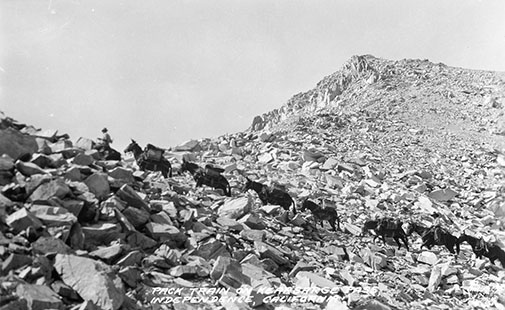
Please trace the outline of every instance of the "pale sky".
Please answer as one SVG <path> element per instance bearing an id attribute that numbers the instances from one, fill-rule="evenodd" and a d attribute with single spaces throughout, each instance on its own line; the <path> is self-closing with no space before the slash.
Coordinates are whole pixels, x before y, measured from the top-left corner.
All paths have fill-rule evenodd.
<path id="1" fill-rule="evenodd" d="M 293 95 L 313 88 L 323 77 L 336 71 L 353 55 L 371 54 L 377 57 L 390 59 L 419 58 L 463 68 L 505 71 L 505 0 L 438 0 L 406 1 L 350 0 L 346 1 L 248 0 L 142 0 L 114 1 L 92 0 L 0 0 L 0 110 L 18 121 L 44 129 L 58 129 L 61 134 L 68 133 L 74 141 L 81 136 L 95 139 L 101 135 L 101 129 L 106 126 L 115 142 L 111 145 L 121 151 L 132 137 L 142 145 L 150 143 L 163 147 L 173 146 L 192 138 L 212 137 L 244 130 L 251 124 L 253 117 L 281 106 Z"/>

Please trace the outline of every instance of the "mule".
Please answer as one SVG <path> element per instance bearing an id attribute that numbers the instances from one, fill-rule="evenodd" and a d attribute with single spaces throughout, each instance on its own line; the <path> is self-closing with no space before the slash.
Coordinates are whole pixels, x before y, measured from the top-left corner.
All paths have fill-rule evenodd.
<path id="1" fill-rule="evenodd" d="M 428 229 L 423 239 L 423 243 L 420 247 L 426 246 L 429 250 L 435 245 L 441 246 L 445 246 L 450 253 L 459 255 L 460 251 L 460 243 L 457 237 L 453 235 L 447 230 L 439 225 L 436 225 Z"/>
<path id="2" fill-rule="evenodd" d="M 328 207 L 323 208 L 314 202 L 308 199 L 304 199 L 302 203 L 301 211 L 310 210 L 314 218 L 315 224 L 317 228 L 317 221 L 319 221 L 322 227 L 324 227 L 323 222 L 325 219 L 329 223 L 334 231 L 336 231 L 336 223 L 339 231 L 341 230 L 340 225 L 340 220 L 336 210 L 334 208 Z"/>
<path id="3" fill-rule="evenodd" d="M 491 263 L 494 265 L 494 261 L 497 259 L 499 260 L 503 268 L 505 268 L 505 251 L 496 244 L 495 243 L 491 243 L 485 242 L 486 247 L 486 251 L 484 252 L 484 256 L 488 257 Z"/>
<path id="4" fill-rule="evenodd" d="M 130 144 L 125 148 L 124 153 L 132 152 L 139 168 L 144 171 L 160 171 L 164 178 L 172 177 L 172 167 L 169 161 L 162 156 L 157 159 L 153 159 L 148 156 L 149 151 L 153 149 L 152 145 L 148 144 L 148 146 L 145 151 L 132 139 Z M 157 150 L 163 152 L 163 150 L 154 147 Z"/>
<path id="5" fill-rule="evenodd" d="M 196 187 L 200 187 L 204 185 L 223 190 L 224 194 L 229 197 L 231 197 L 231 188 L 227 179 L 221 174 L 225 170 L 218 168 L 213 167 L 207 164 L 205 169 L 194 163 L 186 161 L 184 158 L 181 168 L 181 173 L 188 172 L 191 174 L 196 182 Z"/>
<path id="6" fill-rule="evenodd" d="M 434 238 L 434 234 L 432 233 L 428 233 L 430 232 L 430 228 L 422 225 L 415 222 L 409 222 L 408 224 L 407 222 L 406 236 L 410 236 L 415 232 L 420 236 L 423 242 L 421 246 L 421 248 L 427 244 L 433 244 L 436 242 L 432 239 Z"/>
<path id="7" fill-rule="evenodd" d="M 362 229 L 362 233 L 365 234 L 369 230 L 374 230 L 376 234 L 373 240 L 375 244 L 376 239 L 380 236 L 385 245 L 386 243 L 385 237 L 389 237 L 394 239 L 397 244 L 400 250 L 401 246 L 400 240 L 402 240 L 408 252 L 409 250 L 408 242 L 406 233 L 402 230 L 402 221 L 397 219 L 389 218 L 382 218 L 378 220 L 367 220 L 364 224 Z"/>
<path id="8" fill-rule="evenodd" d="M 482 258 L 486 251 L 486 244 L 483 238 L 477 238 L 473 236 L 467 235 L 466 232 L 462 232 L 464 233 L 458 238 L 458 241 L 461 245 L 461 243 L 466 242 L 470 245 L 477 258 Z"/>
<path id="9" fill-rule="evenodd" d="M 464 232 L 459 238 L 459 242 L 461 243 L 466 241 L 472 247 L 472 251 L 476 254 L 476 258 L 482 258 L 482 256 L 488 257 L 490 261 L 494 266 L 494 260 L 498 259 L 502 265 L 503 268 L 505 268 L 505 251 L 497 245 L 498 244 L 485 242 L 483 238 L 478 238 L 468 235 Z"/>
<path id="10" fill-rule="evenodd" d="M 296 206 L 294 201 L 290 195 L 286 192 L 277 188 L 268 186 L 258 182 L 253 181 L 246 177 L 246 182 L 242 190 L 244 193 L 251 189 L 255 191 L 258 195 L 263 205 L 270 204 L 279 205 L 288 212 L 291 206 L 293 206 L 293 214 L 296 214 Z"/>

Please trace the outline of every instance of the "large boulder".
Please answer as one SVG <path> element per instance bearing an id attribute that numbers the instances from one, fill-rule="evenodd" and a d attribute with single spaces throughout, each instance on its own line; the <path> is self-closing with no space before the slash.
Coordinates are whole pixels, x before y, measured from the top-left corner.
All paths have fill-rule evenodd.
<path id="1" fill-rule="evenodd" d="M 17 211 L 9 215 L 6 219 L 6 224 L 11 227 L 14 232 L 18 233 L 24 230 L 29 227 L 32 227 L 36 229 L 43 226 L 42 222 L 32 213 L 24 208 L 22 208 Z"/>
<path id="2" fill-rule="evenodd" d="M 84 180 L 84 182 L 88 187 L 90 191 L 91 192 L 99 199 L 103 199 L 107 197 L 108 196 L 110 192 L 110 188 L 109 183 L 107 177 L 107 175 L 103 173 L 94 173 Z"/>
<path id="3" fill-rule="evenodd" d="M 36 164 L 35 163 L 19 161 L 19 159 L 16 163 L 16 168 L 19 172 L 25 176 L 29 177 L 36 174 L 46 174 L 47 172 Z"/>
<path id="4" fill-rule="evenodd" d="M 72 288 L 86 301 L 91 301 L 101 309 L 106 309 L 115 310 L 120 308 L 124 301 L 124 288 L 121 280 L 110 266 L 102 262 L 87 258 L 74 255 L 62 254 L 57 254 L 55 258 L 54 268 L 60 276 L 64 283 Z"/>
<path id="5" fill-rule="evenodd" d="M 223 217 L 227 217 L 233 219 L 237 219 L 243 216 L 248 213 L 251 209 L 252 205 L 252 200 L 248 197 L 238 197 L 240 198 L 228 199 L 218 210 L 218 215 Z"/>
<path id="6" fill-rule="evenodd" d="M 77 148 L 84 150 L 91 150 L 93 145 L 93 141 L 90 139 L 81 137 L 75 142 L 74 146 Z"/>
<path id="7" fill-rule="evenodd" d="M 27 154 L 33 155 L 32 154 L 38 151 L 38 145 L 35 140 L 35 137 L 23 134 L 11 128 L 8 128 L 4 130 L 0 130 L 0 155 L 5 154 L 9 155 L 12 158 L 17 159 L 20 155 Z"/>
<path id="8" fill-rule="evenodd" d="M 57 293 L 52 290 L 47 286 L 41 285 L 21 284 L 16 288 L 16 293 L 22 300 L 26 300 L 28 307 L 28 309 L 33 310 L 58 309 L 64 309 L 63 303 Z"/>
<path id="9" fill-rule="evenodd" d="M 62 178 L 58 178 L 49 182 L 41 184 L 35 190 L 29 197 L 29 201 L 35 202 L 38 201 L 46 201 L 54 197 L 62 199 L 67 195 L 71 193 L 71 190 Z"/>

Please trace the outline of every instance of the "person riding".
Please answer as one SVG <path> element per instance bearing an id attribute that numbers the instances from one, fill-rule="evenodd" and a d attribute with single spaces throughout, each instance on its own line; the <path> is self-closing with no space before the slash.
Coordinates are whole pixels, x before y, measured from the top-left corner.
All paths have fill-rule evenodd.
<path id="1" fill-rule="evenodd" d="M 113 142 L 108 132 L 108 130 L 107 128 L 103 128 L 102 131 L 103 135 L 102 138 L 98 138 L 99 142 L 99 146 L 100 145 L 106 149 L 108 149 L 110 148 L 110 144 Z"/>

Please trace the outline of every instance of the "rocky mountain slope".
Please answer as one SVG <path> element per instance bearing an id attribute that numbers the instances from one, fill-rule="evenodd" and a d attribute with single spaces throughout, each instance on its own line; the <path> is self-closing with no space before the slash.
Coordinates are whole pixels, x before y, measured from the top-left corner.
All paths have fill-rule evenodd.
<path id="1" fill-rule="evenodd" d="M 389 61 L 368 56 L 353 56 L 340 70 L 319 82 L 314 89 L 293 96 L 283 107 L 254 118 L 250 130 L 213 139 L 195 140 L 167 150 L 164 155 L 173 165 L 174 177 L 165 180 L 158 172 L 140 171 L 133 158 L 124 155 L 122 161 L 104 161 L 87 138 L 72 139 L 53 130 L 39 130 L 3 116 L 0 125 L 0 260 L 1 264 L 0 309 L 398 309 L 505 309 L 505 266 L 491 264 L 487 258 L 476 258 L 468 244 L 462 243 L 460 255 L 451 255 L 445 247 L 421 248 L 421 238 L 415 234 L 409 237 L 410 252 L 388 239 L 386 245 L 360 230 L 365 220 L 388 216 L 429 226 L 439 224 L 457 236 L 464 232 L 505 248 L 505 78 L 503 74 L 455 68 L 420 60 Z M 222 167 L 232 189 L 232 198 L 208 186 L 196 188 L 192 176 L 179 172 L 183 160 Z M 294 198 L 298 210 L 296 215 L 275 205 L 263 205 L 254 191 L 242 191 L 247 178 L 285 190 Z M 299 210 L 304 197 L 338 211 L 343 231 L 333 231 L 328 223 L 315 227 L 311 213 Z"/>

